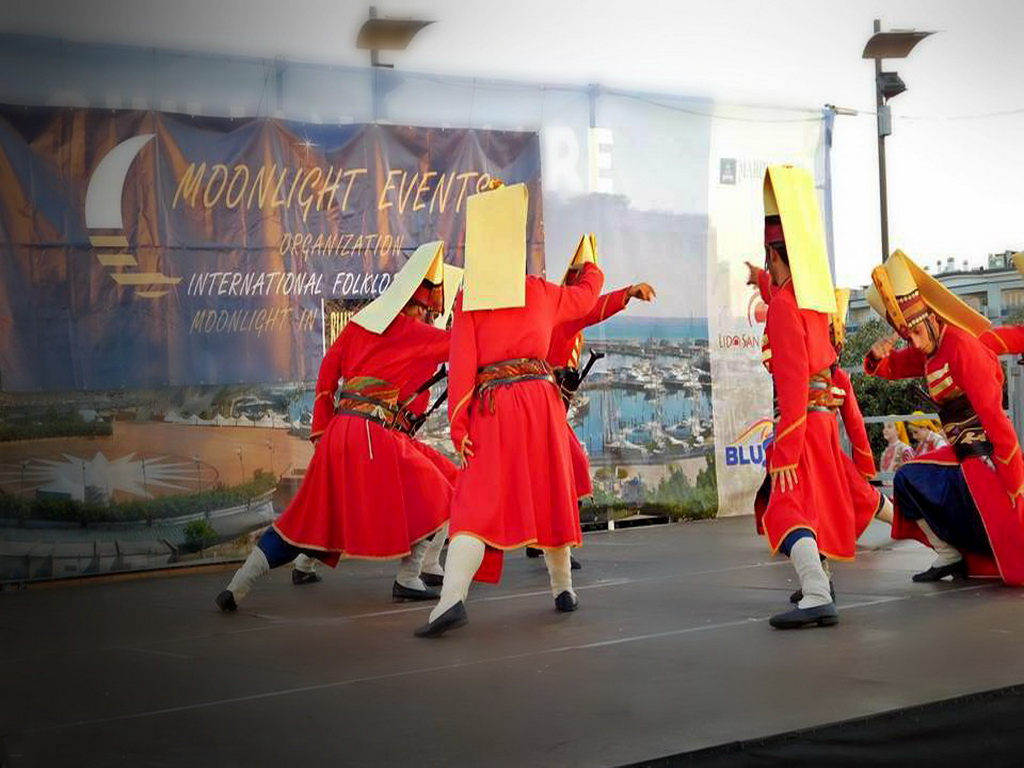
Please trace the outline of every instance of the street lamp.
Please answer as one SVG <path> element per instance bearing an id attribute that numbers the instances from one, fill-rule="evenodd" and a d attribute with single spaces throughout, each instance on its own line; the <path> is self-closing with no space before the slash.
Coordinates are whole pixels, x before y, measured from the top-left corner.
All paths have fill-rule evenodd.
<path id="1" fill-rule="evenodd" d="M 201 481 L 201 470 L 200 466 L 201 460 L 198 455 L 194 455 L 192 458 L 196 468 L 197 490 L 200 494 L 202 492 Z"/>
<path id="2" fill-rule="evenodd" d="M 270 453 L 271 473 L 272 475 L 276 476 L 274 461 L 274 446 L 272 440 L 266 440 L 266 445 Z"/>
<path id="3" fill-rule="evenodd" d="M 874 34 L 868 41 L 861 57 L 874 60 L 878 136 L 879 180 L 882 256 L 883 263 L 889 254 L 888 233 L 886 170 L 884 138 L 891 133 L 891 113 L 887 101 L 908 89 L 896 72 L 882 72 L 882 59 L 906 58 L 919 42 L 933 33 L 913 30 L 894 30 L 882 33 L 880 20 L 874 19 Z"/>
<path id="4" fill-rule="evenodd" d="M 404 50 L 412 39 L 419 31 L 434 22 L 417 19 L 388 18 L 378 17 L 376 7 L 372 5 L 369 9 L 369 19 L 362 25 L 357 36 L 356 48 L 370 51 L 372 67 L 393 68 L 393 64 L 384 63 L 379 60 L 380 50 Z"/>
<path id="5" fill-rule="evenodd" d="M 25 474 L 28 464 L 28 460 L 23 460 L 20 462 L 21 472 L 21 486 L 20 491 L 22 496 L 24 496 L 25 486 Z"/>
<path id="6" fill-rule="evenodd" d="M 242 450 L 241 446 L 236 448 L 236 453 L 238 457 L 240 465 L 242 478 L 242 483 L 245 484 L 245 474 L 243 457 Z"/>

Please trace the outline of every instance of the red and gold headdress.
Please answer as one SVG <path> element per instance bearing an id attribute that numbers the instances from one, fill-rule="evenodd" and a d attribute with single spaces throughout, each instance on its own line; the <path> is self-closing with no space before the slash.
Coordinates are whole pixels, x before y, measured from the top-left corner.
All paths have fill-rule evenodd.
<path id="1" fill-rule="evenodd" d="M 875 267 L 872 273 L 873 285 L 868 288 L 867 301 L 903 338 L 907 338 L 910 329 L 922 322 L 931 314 L 976 336 L 991 328 L 990 321 L 975 311 L 933 277 L 924 271 L 901 251 L 897 250 L 886 260 L 885 264 Z"/>

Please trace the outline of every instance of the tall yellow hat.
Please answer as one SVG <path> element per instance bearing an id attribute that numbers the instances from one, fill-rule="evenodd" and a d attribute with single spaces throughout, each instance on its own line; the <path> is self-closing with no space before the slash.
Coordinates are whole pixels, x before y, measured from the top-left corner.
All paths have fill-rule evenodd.
<path id="1" fill-rule="evenodd" d="M 444 304 L 443 291 L 444 282 L 443 241 L 436 241 L 420 245 L 399 272 L 395 276 L 392 282 L 384 292 L 352 317 L 350 321 L 357 324 L 374 333 L 383 333 L 395 318 L 412 298 L 425 281 L 433 283 L 426 292 L 425 301 L 433 304 L 439 300 Z M 437 311 L 441 311 L 442 306 L 436 306 Z"/>
<path id="2" fill-rule="evenodd" d="M 806 170 L 788 165 L 771 165 L 766 172 L 763 191 L 765 216 L 778 215 L 781 221 L 797 302 L 800 308 L 829 313 L 836 313 L 835 293 L 828 260 L 825 233 L 820 214 L 813 178 Z"/>
<path id="3" fill-rule="evenodd" d="M 883 265 L 875 268 L 872 273 L 873 285 L 869 288 L 867 298 L 869 302 L 890 324 L 901 335 L 905 337 L 911 328 L 924 320 L 929 313 L 934 313 L 945 321 L 977 336 L 983 333 L 991 327 L 990 321 L 970 307 L 933 277 L 922 269 L 901 251 L 896 250 Z M 884 310 L 879 312 L 879 304 Z"/>
<path id="4" fill-rule="evenodd" d="M 1012 255 L 1012 261 L 1017 270 L 1022 274 L 1024 274 L 1024 252 L 1017 252 Z"/>
<path id="5" fill-rule="evenodd" d="M 464 273 L 464 269 L 446 264 L 444 267 L 443 284 L 444 298 L 444 305 L 443 312 L 439 315 L 434 324 L 438 328 L 445 329 L 457 296 L 462 284 Z"/>
<path id="6" fill-rule="evenodd" d="M 570 273 L 573 269 L 578 268 L 587 263 L 598 264 L 596 235 L 591 232 L 582 236 L 573 257 L 568 266 L 565 274 L 562 279 L 563 286 Z"/>
<path id="7" fill-rule="evenodd" d="M 473 195 L 467 199 L 467 218 L 463 307 L 465 311 L 519 307 L 525 306 L 526 248 L 526 232 L 528 205 L 528 190 L 524 183 L 497 188 Z"/>
<path id="8" fill-rule="evenodd" d="M 829 316 L 832 329 L 833 339 L 837 346 L 843 346 L 845 342 L 845 330 L 850 298 L 850 289 L 846 288 L 836 288 L 835 295 L 837 311 Z"/>

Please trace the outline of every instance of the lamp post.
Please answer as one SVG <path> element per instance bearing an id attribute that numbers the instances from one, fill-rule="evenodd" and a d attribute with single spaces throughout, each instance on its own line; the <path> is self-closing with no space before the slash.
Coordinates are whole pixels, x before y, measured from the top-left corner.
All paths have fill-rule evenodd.
<path id="1" fill-rule="evenodd" d="M 378 17 L 376 6 L 370 6 L 368 20 L 362 25 L 357 36 L 356 45 L 358 49 L 370 50 L 371 66 L 375 68 L 393 68 L 393 64 L 384 63 L 378 57 L 381 50 L 403 51 L 412 39 L 419 31 L 434 22 L 409 18 L 390 18 Z"/>
<path id="2" fill-rule="evenodd" d="M 266 445 L 270 453 L 271 473 L 272 475 L 276 476 L 274 460 L 274 446 L 272 440 L 266 440 Z"/>
<path id="3" fill-rule="evenodd" d="M 25 487 L 25 474 L 28 464 L 28 460 L 22 460 L 20 463 L 21 473 L 20 494 L 24 497 Z"/>
<path id="4" fill-rule="evenodd" d="M 195 465 L 196 470 L 197 488 L 197 492 L 202 493 L 201 478 L 201 470 L 200 465 L 201 461 L 199 455 L 194 455 L 192 459 Z"/>
<path id="5" fill-rule="evenodd" d="M 240 465 L 241 472 L 242 478 L 242 483 L 245 484 L 245 474 L 243 456 L 242 450 L 241 446 L 236 448 L 236 452 Z"/>
<path id="6" fill-rule="evenodd" d="M 396 81 L 383 79 L 381 69 L 393 69 L 394 64 L 382 62 L 379 56 L 380 51 L 400 51 L 406 49 L 412 39 L 419 31 L 434 22 L 409 18 L 404 19 L 378 17 L 376 6 L 370 6 L 368 19 L 359 30 L 356 41 L 357 49 L 370 50 L 371 76 L 371 85 L 373 104 L 373 119 L 377 122 L 381 117 L 383 100 L 388 90 L 395 87 Z"/>
<path id="7" fill-rule="evenodd" d="M 885 137 L 891 134 L 891 112 L 887 101 L 908 89 L 896 72 L 882 72 L 882 59 L 906 58 L 919 42 L 933 33 L 913 30 L 894 30 L 882 33 L 880 20 L 875 19 L 873 25 L 874 33 L 865 46 L 862 58 L 874 60 L 877 119 L 877 137 L 879 172 L 879 194 L 880 204 L 882 261 L 886 260 L 889 253 L 886 164 L 885 157 Z"/>

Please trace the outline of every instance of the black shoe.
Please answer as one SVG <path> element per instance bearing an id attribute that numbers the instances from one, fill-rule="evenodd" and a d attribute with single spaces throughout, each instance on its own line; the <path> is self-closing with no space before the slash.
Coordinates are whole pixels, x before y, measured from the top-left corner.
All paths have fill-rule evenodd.
<path id="1" fill-rule="evenodd" d="M 815 625 L 822 627 L 838 624 L 839 617 L 834 602 L 823 605 L 805 609 L 797 608 L 772 616 L 769 622 L 772 627 L 779 629 L 795 629 Z"/>
<path id="2" fill-rule="evenodd" d="M 414 631 L 414 636 L 422 638 L 431 638 L 440 636 L 447 631 L 461 627 L 469 621 L 463 601 L 459 601 L 433 621 L 420 627 Z"/>
<path id="3" fill-rule="evenodd" d="M 215 600 L 217 604 L 223 612 L 236 612 L 238 607 L 232 592 L 228 590 L 225 590 L 218 594 Z"/>
<path id="4" fill-rule="evenodd" d="M 393 585 L 392 596 L 394 602 L 416 601 L 437 600 L 440 596 L 440 592 L 436 589 L 429 587 L 423 590 L 419 590 L 403 586 L 396 581 Z"/>
<path id="5" fill-rule="evenodd" d="M 802 590 L 797 590 L 790 595 L 789 602 L 793 604 L 798 604 L 803 598 L 803 594 Z M 829 579 L 830 593 L 833 603 L 835 602 L 836 597 L 833 580 Z"/>
<path id="6" fill-rule="evenodd" d="M 543 556 L 543 550 L 538 548 L 526 546 L 525 551 L 526 549 L 526 556 L 529 558 L 538 558 Z"/>
<path id="7" fill-rule="evenodd" d="M 967 568 L 965 560 L 962 559 L 954 563 L 938 567 L 934 566 L 930 567 L 925 571 L 912 575 L 912 581 L 920 583 L 923 582 L 933 582 L 938 581 L 948 576 L 952 576 L 954 579 L 967 577 Z"/>
<path id="8" fill-rule="evenodd" d="M 443 583 L 443 575 L 440 575 L 428 573 L 421 573 L 420 578 L 427 587 L 440 587 Z"/>
<path id="9" fill-rule="evenodd" d="M 573 556 L 570 553 L 570 564 L 571 570 L 580 570 L 582 567 L 581 563 Z"/>
<path id="10" fill-rule="evenodd" d="M 555 599 L 555 607 L 558 612 L 572 612 L 577 610 L 578 606 L 578 599 L 571 591 L 567 590 L 560 593 Z"/>
<path id="11" fill-rule="evenodd" d="M 314 571 L 303 571 L 293 568 L 291 575 L 292 585 L 302 585 L 321 582 L 322 578 L 319 574 Z"/>

